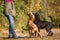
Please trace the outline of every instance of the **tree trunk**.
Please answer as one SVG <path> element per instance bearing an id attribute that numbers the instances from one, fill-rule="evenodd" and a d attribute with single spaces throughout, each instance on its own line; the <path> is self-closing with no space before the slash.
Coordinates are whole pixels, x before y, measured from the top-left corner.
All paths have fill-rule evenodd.
<path id="1" fill-rule="evenodd" d="M 41 0 L 42 6 L 43 7 L 42 11 L 44 16 L 47 17 L 47 1 L 45 0 Z"/>

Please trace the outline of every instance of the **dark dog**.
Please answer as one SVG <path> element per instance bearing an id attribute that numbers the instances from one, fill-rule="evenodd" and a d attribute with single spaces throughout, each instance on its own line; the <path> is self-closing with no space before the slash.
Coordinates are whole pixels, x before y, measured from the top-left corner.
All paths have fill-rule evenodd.
<path id="1" fill-rule="evenodd" d="M 40 36 L 37 25 L 34 23 L 35 17 L 32 13 L 28 13 L 29 18 L 28 23 L 28 25 L 30 37 L 33 36 L 37 37 L 35 36 L 38 36 L 36 34 L 37 32 Z"/>
<path id="2" fill-rule="evenodd" d="M 53 28 L 53 23 L 51 22 L 44 21 L 40 20 L 40 15 L 37 13 L 33 14 L 35 15 L 35 21 L 34 22 L 37 26 L 40 33 L 40 28 L 46 28 L 47 33 L 48 31 L 48 36 L 52 36 L 53 34 L 54 33 L 50 30 Z M 49 16 L 51 19 L 53 21 L 51 16 Z"/>

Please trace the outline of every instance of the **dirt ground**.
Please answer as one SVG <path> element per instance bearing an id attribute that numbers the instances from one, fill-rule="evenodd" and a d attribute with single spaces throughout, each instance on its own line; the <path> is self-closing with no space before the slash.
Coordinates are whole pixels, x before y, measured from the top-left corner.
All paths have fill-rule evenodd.
<path id="1" fill-rule="evenodd" d="M 23 33 L 22 34 L 21 30 L 17 29 L 15 31 L 18 37 L 19 36 L 21 37 L 16 39 L 12 38 L 8 38 L 8 30 L 6 29 L 7 30 L 2 29 L 2 31 L 0 28 L 0 39 L 3 40 L 60 40 L 60 29 L 54 29 L 56 28 L 52 29 L 53 33 L 53 36 L 47 36 L 47 33 L 45 29 L 41 29 L 40 35 L 43 37 L 39 37 L 29 38 L 29 35 L 27 31 Z M 3 30 L 4 30 L 4 31 L 3 32 Z"/>

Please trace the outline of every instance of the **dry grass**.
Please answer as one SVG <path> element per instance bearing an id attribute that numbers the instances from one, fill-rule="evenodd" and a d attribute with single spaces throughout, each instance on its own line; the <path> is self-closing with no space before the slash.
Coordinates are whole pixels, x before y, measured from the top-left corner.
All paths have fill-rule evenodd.
<path id="1" fill-rule="evenodd" d="M 2 37 L 7 37 L 8 35 L 8 30 L 4 29 L 1 30 L 0 28 L 0 39 L 3 40 L 60 40 L 60 29 L 52 29 L 52 30 L 54 34 L 52 37 L 47 36 L 47 31 L 46 33 L 45 29 L 42 29 L 40 33 L 42 36 L 42 37 L 30 38 L 25 37 L 23 36 L 28 36 L 28 32 L 21 33 L 21 30 L 17 29 L 15 30 L 17 35 L 17 36 L 21 36 L 21 38 L 13 39 L 14 38 L 7 39 L 9 38 L 4 38 Z"/>

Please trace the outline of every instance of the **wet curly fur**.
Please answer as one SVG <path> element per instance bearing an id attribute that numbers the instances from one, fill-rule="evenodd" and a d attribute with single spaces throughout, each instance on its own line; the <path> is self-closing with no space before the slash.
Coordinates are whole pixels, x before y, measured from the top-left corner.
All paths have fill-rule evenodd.
<path id="1" fill-rule="evenodd" d="M 37 25 L 34 23 L 35 19 L 35 16 L 31 13 L 26 14 L 29 16 L 28 25 L 30 37 L 33 36 L 35 36 L 36 38 L 37 34 L 36 36 L 37 32 L 40 36 Z"/>
<path id="2" fill-rule="evenodd" d="M 50 30 L 53 28 L 53 23 L 51 22 L 44 21 L 40 20 L 40 15 L 37 13 L 33 14 L 35 15 L 35 21 L 34 22 L 37 26 L 40 33 L 40 28 L 45 28 L 48 33 L 48 36 L 52 36 L 53 34 L 54 33 Z M 49 16 L 51 19 L 53 21 L 51 16 Z"/>

